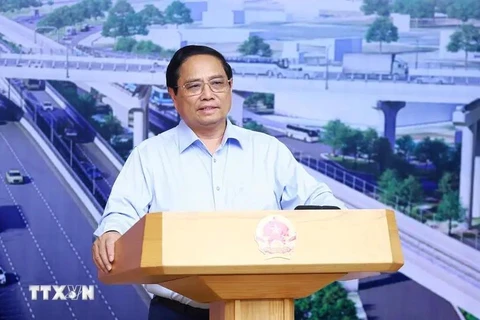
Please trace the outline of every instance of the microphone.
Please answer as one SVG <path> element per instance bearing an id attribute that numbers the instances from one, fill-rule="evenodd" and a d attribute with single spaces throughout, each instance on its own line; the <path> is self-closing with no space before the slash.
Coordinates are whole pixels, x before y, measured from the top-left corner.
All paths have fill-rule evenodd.
<path id="1" fill-rule="evenodd" d="M 294 208 L 296 209 L 293 210 L 340 210 L 342 209 L 336 206 L 326 205 L 322 206 L 316 205 L 300 205 Z"/>

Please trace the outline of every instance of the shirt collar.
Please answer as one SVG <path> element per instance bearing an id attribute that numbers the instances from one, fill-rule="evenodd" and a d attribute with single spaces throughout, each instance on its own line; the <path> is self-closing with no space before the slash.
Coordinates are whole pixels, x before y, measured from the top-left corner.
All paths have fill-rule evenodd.
<path id="1" fill-rule="evenodd" d="M 182 120 L 178 123 L 177 130 L 179 151 L 181 153 L 189 147 L 196 142 L 200 140 L 190 127 Z M 220 148 L 224 146 L 227 142 L 232 141 L 236 142 L 241 148 L 242 144 L 242 133 L 228 118 L 225 132 L 221 143 Z"/>

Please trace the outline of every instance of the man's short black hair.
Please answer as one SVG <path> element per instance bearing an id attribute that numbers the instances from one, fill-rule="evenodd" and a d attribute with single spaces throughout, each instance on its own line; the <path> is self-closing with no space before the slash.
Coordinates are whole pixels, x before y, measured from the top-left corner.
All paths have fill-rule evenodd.
<path id="1" fill-rule="evenodd" d="M 189 45 L 183 47 L 175 52 L 167 67 L 166 74 L 166 81 L 167 87 L 172 88 L 177 95 L 178 78 L 180 77 L 179 72 L 180 68 L 185 61 L 189 58 L 196 55 L 210 55 L 215 57 L 220 60 L 222 64 L 228 79 L 232 79 L 232 71 L 231 67 L 227 62 L 224 56 L 219 52 L 211 47 L 199 45 Z"/>

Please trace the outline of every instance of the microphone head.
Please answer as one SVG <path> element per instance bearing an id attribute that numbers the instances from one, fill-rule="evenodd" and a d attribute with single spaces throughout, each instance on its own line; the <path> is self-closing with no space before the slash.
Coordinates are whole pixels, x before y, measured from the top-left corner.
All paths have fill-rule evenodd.
<path id="1" fill-rule="evenodd" d="M 300 205 L 294 208 L 296 209 L 293 210 L 340 210 L 342 209 L 336 206 L 326 205 L 322 206 L 316 205 Z"/>

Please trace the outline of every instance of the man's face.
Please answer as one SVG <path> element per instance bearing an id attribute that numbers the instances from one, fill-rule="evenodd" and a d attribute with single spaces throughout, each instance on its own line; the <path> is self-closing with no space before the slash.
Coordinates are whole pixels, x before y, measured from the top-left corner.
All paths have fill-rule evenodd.
<path id="1" fill-rule="evenodd" d="M 215 57 L 208 55 L 197 55 L 189 58 L 183 63 L 179 71 L 178 88 L 177 96 L 172 89 L 168 89 L 174 102 L 175 107 L 182 118 L 190 127 L 213 127 L 225 120 L 231 108 L 231 81 L 229 84 L 228 79 L 221 62 Z"/>

